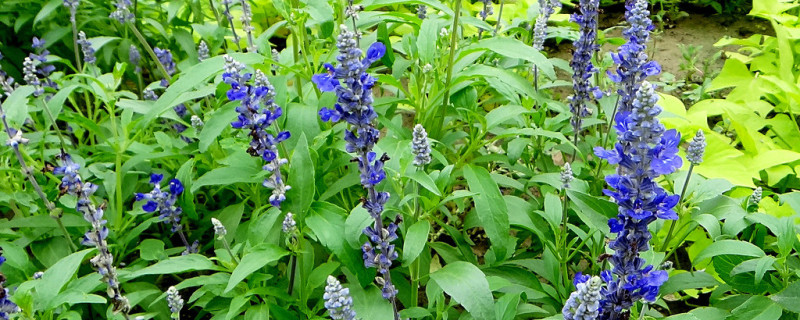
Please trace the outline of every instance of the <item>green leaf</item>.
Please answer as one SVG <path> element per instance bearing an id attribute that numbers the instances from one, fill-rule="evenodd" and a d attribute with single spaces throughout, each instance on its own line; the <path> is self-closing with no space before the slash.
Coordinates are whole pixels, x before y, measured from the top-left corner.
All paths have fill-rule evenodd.
<path id="1" fill-rule="evenodd" d="M 692 289 L 709 287 L 713 287 L 719 285 L 719 282 L 711 275 L 703 271 L 699 271 L 695 272 L 687 272 L 671 275 L 668 280 L 664 283 L 660 289 L 660 294 L 664 295 L 688 289 Z"/>
<path id="2" fill-rule="evenodd" d="M 420 184 L 424 188 L 438 196 L 441 196 L 441 193 L 433 180 L 428 173 L 420 170 L 414 170 L 408 177 Z"/>
<path id="3" fill-rule="evenodd" d="M 795 281 L 787 286 L 784 290 L 770 296 L 770 299 L 782 307 L 786 310 L 796 313 L 800 313 L 800 281 Z"/>
<path id="4" fill-rule="evenodd" d="M 226 167 L 216 168 L 208 172 L 193 182 L 191 190 L 193 193 L 203 186 L 214 185 L 227 185 L 244 182 L 245 183 L 254 183 L 263 181 L 259 176 L 263 170 L 257 167 L 232 166 Z"/>
<path id="5" fill-rule="evenodd" d="M 304 216 L 314 199 L 315 191 L 315 172 L 314 167 L 305 133 L 301 133 L 301 137 L 297 141 L 295 148 L 290 161 L 289 184 L 291 188 L 287 193 L 287 198 L 291 199 L 292 209 L 296 215 Z"/>
<path id="6" fill-rule="evenodd" d="M 461 261 L 457 261 L 446 265 L 445 267 L 430 274 L 430 279 L 436 282 L 436 284 L 456 301 L 462 305 L 470 314 L 474 319 L 491 320 L 496 319 L 494 308 L 494 300 L 484 273 L 475 266 L 469 263 Z"/>
<path id="7" fill-rule="evenodd" d="M 563 209 L 562 202 L 556 194 L 552 193 L 546 193 L 544 197 L 544 206 L 545 204 L 544 218 L 549 224 L 552 230 L 556 230 L 560 227 L 563 213 Z"/>
<path id="8" fill-rule="evenodd" d="M 289 253 L 288 251 L 273 244 L 260 244 L 243 257 L 233 272 L 223 293 L 227 293 L 248 276 L 257 270 L 272 262 L 276 261 Z"/>
<path id="9" fill-rule="evenodd" d="M 489 173 L 486 169 L 472 165 L 464 166 L 463 172 L 471 191 L 477 193 L 473 197 L 475 204 L 475 211 L 485 231 L 492 243 L 492 246 L 497 253 L 498 261 L 504 260 L 507 252 L 506 246 L 508 242 L 510 226 L 506 204 L 501 194 L 497 185 L 492 179 Z"/>
<path id="10" fill-rule="evenodd" d="M 695 264 L 711 257 L 723 255 L 738 255 L 754 257 L 761 257 L 765 255 L 762 249 L 749 242 L 734 240 L 720 240 L 713 243 L 704 249 L 692 260 Z"/>
<path id="11" fill-rule="evenodd" d="M 199 144 L 199 152 L 204 153 L 208 148 L 219 136 L 225 128 L 230 127 L 231 122 L 236 119 L 237 115 L 235 108 L 237 104 L 232 102 L 226 104 L 219 109 L 216 110 L 206 116 L 206 120 L 198 136 Z"/>
<path id="12" fill-rule="evenodd" d="M 778 320 L 782 314 L 782 310 L 780 306 L 776 305 L 773 301 L 766 297 L 762 296 L 752 296 L 752 297 L 739 306 L 732 310 L 731 315 L 726 320 L 752 320 L 756 319 L 761 320 Z"/>
<path id="13" fill-rule="evenodd" d="M 2 104 L 7 120 L 12 127 L 16 128 L 20 128 L 28 116 L 28 98 L 32 96 L 34 89 L 32 86 L 26 85 L 27 86 L 22 86 L 14 90 Z"/>
<path id="14" fill-rule="evenodd" d="M 55 307 L 52 303 L 54 298 L 58 295 L 70 279 L 74 276 L 88 253 L 94 251 L 94 249 L 86 249 L 66 256 L 47 269 L 40 280 L 36 284 L 36 291 L 39 296 L 38 301 L 45 304 L 45 309 L 49 309 Z"/>
<path id="15" fill-rule="evenodd" d="M 436 19 L 424 19 L 419 29 L 419 34 L 417 38 L 417 51 L 420 61 L 420 65 L 423 66 L 428 63 L 434 63 L 433 59 L 436 52 L 436 43 L 438 39 L 440 30 L 439 29 L 439 25 Z"/>
<path id="16" fill-rule="evenodd" d="M 744 63 L 736 59 L 727 59 L 725 62 L 723 67 L 718 76 L 711 82 L 711 86 L 707 90 L 712 91 L 731 87 L 747 86 L 754 78 Z"/>
<path id="17" fill-rule="evenodd" d="M 617 216 L 617 205 L 609 201 L 574 190 L 568 189 L 567 194 L 572 203 L 578 206 L 577 214 L 581 219 L 585 223 L 592 228 L 601 230 L 605 233 L 609 233 L 608 219 Z"/>
<path id="18" fill-rule="evenodd" d="M 138 247 L 140 254 L 141 258 L 148 261 L 161 260 L 167 258 L 167 256 L 164 249 L 165 245 L 161 240 L 155 239 L 144 239 Z"/>
<path id="19" fill-rule="evenodd" d="M 152 108 L 137 125 L 137 130 L 142 130 L 148 127 L 159 116 L 173 107 L 178 104 L 198 97 L 193 97 L 184 95 L 194 88 L 202 84 L 206 83 L 207 79 L 221 71 L 225 63 L 222 56 L 216 56 L 195 65 L 186 71 L 181 73 L 180 78 L 168 87 L 164 93 L 156 102 Z M 260 63 L 264 60 L 263 56 L 253 53 L 241 54 L 243 53 L 231 53 L 230 56 L 242 63 L 249 65 Z M 210 93 L 213 93 L 213 86 Z"/>
<path id="20" fill-rule="evenodd" d="M 552 63 L 539 51 L 517 39 L 505 37 L 492 37 L 480 41 L 474 46 L 466 49 L 468 50 L 478 48 L 482 48 L 487 49 L 504 56 L 512 58 L 525 60 L 531 62 L 538 67 L 538 70 L 551 79 L 555 77 L 555 72 Z"/>
<path id="21" fill-rule="evenodd" d="M 517 119 L 519 120 L 522 115 L 530 112 L 530 110 L 524 107 L 517 105 L 510 104 L 501 106 L 492 110 L 485 116 L 487 124 L 487 130 L 490 130 L 506 121 L 513 119 Z"/>
<path id="22" fill-rule="evenodd" d="M 204 256 L 197 254 L 189 254 L 180 256 L 172 257 L 166 260 L 161 261 L 153 265 L 129 274 L 124 278 L 129 279 L 133 279 L 141 276 L 148 275 L 176 274 L 190 271 L 209 270 L 214 270 L 217 268 L 211 260 Z"/>
<path id="23" fill-rule="evenodd" d="M 403 266 L 408 266 L 417 258 L 424 248 L 426 242 L 427 242 L 430 229 L 430 223 L 426 220 L 420 220 L 410 227 L 408 229 L 404 238 L 403 251 Z"/>

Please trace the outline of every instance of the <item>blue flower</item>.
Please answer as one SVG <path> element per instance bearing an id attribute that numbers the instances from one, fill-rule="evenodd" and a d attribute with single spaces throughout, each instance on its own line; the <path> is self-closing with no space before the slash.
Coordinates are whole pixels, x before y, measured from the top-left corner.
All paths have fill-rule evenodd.
<path id="1" fill-rule="evenodd" d="M 652 237 L 647 226 L 657 219 L 678 219 L 675 209 L 680 196 L 668 194 L 656 181 L 659 176 L 669 174 L 681 167 L 682 159 L 677 155 L 680 136 L 675 130 L 666 130 L 657 118 L 662 109 L 656 104 L 658 98 L 651 84 L 644 80 L 631 103 L 632 109 L 617 114 L 615 127 L 618 141 L 612 150 L 596 149 L 595 155 L 618 166 L 616 174 L 607 175 L 606 181 L 611 188 L 603 191 L 618 204 L 618 217 L 609 220 L 609 228 L 618 236 L 608 244 L 615 251 L 610 260 L 613 269 L 604 271 L 601 276 L 607 285 L 601 291 L 602 297 L 600 319 L 617 319 L 637 301 L 642 299 L 653 302 L 657 297 L 659 288 L 667 279 L 667 272 L 655 270 L 640 257 L 640 253 L 649 250 L 649 241 Z"/>
<path id="2" fill-rule="evenodd" d="M 92 43 L 88 41 L 84 32 L 80 31 L 78 35 L 78 40 L 77 42 L 80 46 L 84 56 L 84 62 L 89 64 L 93 64 L 96 62 L 95 51 L 92 47 Z"/>
<path id="3" fill-rule="evenodd" d="M 580 13 L 571 15 L 571 20 L 579 25 L 579 38 L 574 44 L 575 49 L 570 64 L 574 72 L 572 77 L 573 81 L 573 94 L 570 98 L 569 104 L 572 115 L 571 123 L 576 134 L 581 130 L 582 124 L 582 119 L 588 116 L 590 111 L 588 104 L 592 101 L 595 96 L 598 89 L 592 85 L 591 80 L 592 76 L 597 70 L 591 61 L 594 54 L 599 50 L 599 46 L 595 43 L 597 23 L 599 0 L 580 0 L 578 5 Z"/>
<path id="4" fill-rule="evenodd" d="M 289 161 L 280 157 L 277 146 L 280 143 L 290 138 L 290 132 L 278 130 L 276 121 L 282 114 L 282 108 L 274 102 L 275 90 L 264 73 L 257 69 L 255 75 L 248 73 L 242 73 L 244 65 L 236 61 L 231 57 L 225 54 L 224 58 L 226 62 L 222 76 L 225 83 L 231 85 L 231 89 L 227 93 L 227 97 L 232 101 L 241 101 L 240 105 L 235 108 L 238 113 L 237 120 L 232 122 L 231 126 L 236 129 L 246 130 L 251 138 L 250 146 L 248 151 L 251 155 L 260 157 L 268 163 L 262 168 L 272 174 L 261 183 L 266 187 L 272 189 L 272 193 L 269 199 L 270 204 L 277 207 L 286 199 L 285 193 L 292 188 L 283 181 L 280 168 Z M 276 128 L 276 134 L 267 131 L 271 126 Z"/>
<path id="5" fill-rule="evenodd" d="M 106 241 L 109 231 L 106 225 L 107 221 L 103 219 L 104 209 L 95 205 L 91 197 L 97 189 L 97 185 L 87 182 L 83 182 L 78 172 L 80 166 L 72 161 L 71 156 L 66 153 L 61 153 L 58 158 L 60 166 L 54 169 L 54 174 L 63 175 L 61 183 L 61 191 L 77 197 L 76 209 L 83 214 L 85 220 L 91 224 L 92 228 L 84 234 L 81 244 L 97 248 L 98 255 L 91 259 L 91 263 L 102 277 L 103 282 L 108 285 L 107 293 L 113 302 L 115 312 L 127 312 L 130 308 L 127 298 L 122 293 L 113 263 L 113 256 L 110 252 Z M 0 319 L 2 316 L 2 303 L 0 303 Z"/>
<path id="6" fill-rule="evenodd" d="M 341 26 L 342 31 L 338 38 L 337 47 L 339 51 L 337 68 L 329 64 L 324 65 L 325 73 L 315 75 L 312 79 L 321 92 L 336 92 L 337 101 L 333 109 L 323 108 L 319 113 L 321 120 L 336 122 L 343 120 L 350 126 L 344 131 L 345 151 L 356 154 L 354 161 L 358 162 L 361 183 L 367 194 L 363 201 L 363 207 L 370 213 L 375 223 L 364 230 L 369 239 L 362 247 L 364 263 L 368 267 L 377 267 L 381 275 L 375 279 L 381 287 L 384 298 L 394 301 L 397 291 L 392 283 L 389 269 L 398 256 L 391 242 L 397 238 L 396 231 L 400 220 L 384 225 L 382 218 L 384 206 L 389 197 L 389 193 L 377 191 L 376 186 L 386 178 L 384 164 L 389 158 L 385 155 L 378 157 L 373 149 L 379 137 L 379 132 L 372 122 L 378 117 L 372 105 L 373 101 L 372 90 L 377 80 L 366 71 L 369 67 L 384 56 L 386 48 L 382 43 L 376 42 L 369 47 L 365 57 L 359 47 L 356 33 L 349 31 L 345 26 Z"/>
<path id="7" fill-rule="evenodd" d="M 620 84 L 618 91 L 620 97 L 618 110 L 623 113 L 631 110 L 635 93 L 646 77 L 657 75 L 662 71 L 660 65 L 654 61 L 648 61 L 648 57 L 645 51 L 650 33 L 654 27 L 649 17 L 650 13 L 647 9 L 649 1 L 643 0 L 636 0 L 627 3 L 625 17 L 630 27 L 623 31 L 623 35 L 628 41 L 618 48 L 618 52 L 610 54 L 617 67 L 615 72 L 608 71 L 609 79 Z"/>
<path id="8" fill-rule="evenodd" d="M 145 212 L 159 212 L 159 217 L 162 222 L 172 225 L 171 232 L 175 233 L 182 229 L 180 222 L 181 220 L 182 208 L 176 205 L 177 198 L 184 190 L 182 183 L 176 179 L 169 180 L 168 191 L 162 190 L 160 184 L 163 179 L 163 175 L 157 174 L 152 174 L 150 178 L 150 183 L 154 187 L 149 193 L 136 193 L 135 196 L 136 201 L 146 200 L 147 202 L 142 207 Z"/>

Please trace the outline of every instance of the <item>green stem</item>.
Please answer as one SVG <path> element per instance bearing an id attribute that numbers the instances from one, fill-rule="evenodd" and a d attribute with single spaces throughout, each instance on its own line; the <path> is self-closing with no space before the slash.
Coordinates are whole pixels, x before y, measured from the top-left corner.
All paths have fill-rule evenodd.
<path id="1" fill-rule="evenodd" d="M 670 223 L 670 227 L 663 243 L 659 251 L 665 251 L 668 246 L 672 236 L 676 223 L 677 222 L 671 219 L 668 223 Z M 691 164 L 688 171 L 685 181 L 680 194 L 679 203 L 683 201 L 688 184 L 689 183 L 694 166 L 694 164 Z"/>
<path id="2" fill-rule="evenodd" d="M 441 132 L 448 107 L 450 103 L 450 89 L 452 78 L 452 73 L 455 56 L 456 46 L 458 35 L 459 20 L 462 4 L 461 5 L 462 0 L 455 0 L 455 5 L 453 23 L 451 30 L 450 48 L 446 73 L 445 90 L 443 98 L 443 104 L 439 107 L 441 108 L 439 120 L 432 130 L 436 138 L 441 138 Z"/>
<path id="3" fill-rule="evenodd" d="M 54 205 L 43 192 L 40 186 L 33 176 L 31 169 L 27 166 L 21 151 L 18 145 L 12 147 L 19 163 L 22 168 L 23 175 L 27 178 L 40 198 L 43 202 L 50 213 L 50 216 L 56 220 L 63 235 L 69 244 L 71 252 L 77 251 L 77 249 L 61 220 L 61 214 Z M 13 137 L 10 126 L 9 126 L 2 108 L 2 104 L 0 104 L 0 117 L 2 121 L 9 138 Z"/>
<path id="4" fill-rule="evenodd" d="M 75 59 L 77 68 L 77 72 L 82 72 L 82 66 L 80 57 L 79 52 L 79 46 L 77 42 L 78 41 L 77 36 L 78 32 L 76 22 L 76 14 L 75 9 L 70 8 L 70 16 L 73 42 Z"/>
<path id="5" fill-rule="evenodd" d="M 159 60 L 153 49 L 149 44 L 141 33 L 135 25 L 134 23 L 128 23 L 128 25 L 135 36 L 137 38 L 148 53 L 151 58 L 156 64 L 158 69 L 166 80 L 170 81 L 171 77 Z"/>
<path id="6" fill-rule="evenodd" d="M 501 25 L 501 19 L 503 11 L 504 5 L 504 0 L 500 0 L 500 5 L 494 32 L 495 37 L 499 31 L 499 29 Z"/>
<path id="7" fill-rule="evenodd" d="M 569 285 L 568 259 L 569 251 L 567 247 L 568 233 L 567 220 L 568 222 L 568 200 L 566 187 L 562 188 L 563 193 L 562 212 L 562 233 L 560 238 L 561 242 L 562 253 L 560 255 L 561 262 L 561 266 L 563 271 L 563 283 L 565 287 Z"/>

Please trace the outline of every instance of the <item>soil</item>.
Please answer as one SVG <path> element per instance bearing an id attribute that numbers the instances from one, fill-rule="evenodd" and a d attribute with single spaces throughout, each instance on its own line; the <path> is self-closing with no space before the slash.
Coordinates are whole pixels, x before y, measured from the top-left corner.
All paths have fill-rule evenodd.
<path id="1" fill-rule="evenodd" d="M 656 23 L 656 29 L 652 32 L 648 53 L 651 59 L 657 60 L 662 67 L 662 75 L 668 73 L 674 75 L 677 80 L 686 79 L 689 72 L 687 68 L 680 66 L 686 62 L 681 48 L 692 46 L 697 47 L 696 70 L 692 72 L 690 82 L 702 83 L 704 78 L 715 76 L 723 66 L 725 58 L 724 54 L 720 55 L 720 51 L 732 51 L 736 50 L 735 46 L 717 47 L 713 46 L 721 39 L 727 37 L 745 38 L 757 33 L 762 34 L 774 35 L 774 32 L 767 21 L 741 14 L 737 16 L 713 14 L 706 12 L 689 12 L 684 18 L 673 21 L 668 20 L 661 24 Z M 602 31 L 611 28 L 606 35 L 610 37 L 621 37 L 621 32 L 626 26 L 623 12 L 614 8 L 607 8 L 600 13 L 599 22 L 599 27 Z M 551 47 L 550 57 L 555 57 L 570 61 L 572 53 L 572 42 L 563 42 L 555 47 Z M 601 49 L 602 53 L 615 51 L 617 46 L 606 44 Z M 705 69 L 710 74 L 702 74 Z M 570 80 L 568 75 L 562 79 Z"/>

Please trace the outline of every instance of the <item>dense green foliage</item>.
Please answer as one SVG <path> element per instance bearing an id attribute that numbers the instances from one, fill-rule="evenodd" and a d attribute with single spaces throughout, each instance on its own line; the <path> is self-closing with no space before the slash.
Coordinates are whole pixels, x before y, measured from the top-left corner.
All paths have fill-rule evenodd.
<path id="1" fill-rule="evenodd" d="M 341 101 L 336 92 L 321 91 L 314 75 L 327 74 L 326 62 L 339 66 L 337 39 L 347 28 L 359 30 L 358 45 L 366 52 L 372 43 L 382 43 L 386 52 L 366 69 L 377 80 L 372 92 L 380 137 L 375 147 L 378 157 L 385 153 L 385 178 L 373 188 L 389 194 L 382 221 L 398 221 L 397 260 L 390 266 L 400 317 L 414 319 L 561 319 L 577 273 L 596 275 L 609 268 L 609 240 L 616 237 L 607 220 L 618 215 L 618 207 L 603 190 L 609 188 L 604 178 L 617 168 L 595 155 L 594 147 L 610 148 L 618 138 L 612 120 L 618 105 L 617 86 L 605 72 L 615 70 L 611 52 L 626 41 L 612 28 L 598 30 L 597 40 L 604 48 L 591 59 L 600 70 L 591 79 L 603 92 L 576 133 L 571 121 L 572 68 L 551 49 L 579 39 L 579 27 L 568 18 L 578 4 L 566 3 L 550 17 L 546 52 L 535 49 L 533 27 L 542 10 L 536 1 L 499 1 L 487 19 L 481 19 L 484 2 L 424 0 L 363 0 L 353 4 L 343 0 L 256 0 L 247 2 L 252 12 L 252 40 L 244 33 L 241 1 L 195 0 L 138 0 L 130 5 L 136 19 L 126 24 L 110 17 L 117 1 L 82 0 L 76 10 L 75 32 L 64 0 L 4 0 L 0 8 L 0 68 L 20 86 L 0 87 L 0 101 L 10 140 L 0 150 L 0 243 L 8 298 L 21 308 L 11 319 L 320 319 L 330 317 L 324 298 L 329 274 L 348 287 L 358 319 L 393 319 L 392 304 L 380 296 L 384 278 L 362 260 L 362 245 L 371 240 L 361 231 L 375 222 L 364 204 L 372 195 L 359 174 L 359 164 L 344 137 L 349 124 L 320 121 L 319 111 Z M 701 83 L 690 84 L 704 91 L 692 100 L 659 93 L 660 121 L 681 134 L 680 157 L 699 129 L 707 141 L 703 162 L 695 166 L 684 160 L 681 169 L 656 180 L 670 194 L 681 195 L 675 221 L 659 219 L 649 225 L 651 248 L 640 256 L 669 275 L 654 303 L 636 302 L 630 309 L 630 319 L 798 319 L 800 315 L 800 191 L 800 6 L 796 2 L 699 0 L 687 3 L 736 17 L 747 6 L 750 16 L 770 22 L 769 33 L 718 40 L 726 63 Z M 265 158 L 253 156 L 252 133 L 232 127 L 244 102 L 230 97 L 236 87 L 226 77 L 226 54 L 246 66 L 245 72 L 262 71 L 273 85 L 274 103 L 284 110 L 267 132 L 288 131 L 292 135 L 274 149 L 287 163 L 276 170 L 289 186 L 283 203 L 276 207 L 262 181 L 276 173 L 264 170 Z M 103 253 L 100 245 L 83 246 L 80 239 L 94 227 L 78 209 L 82 199 L 62 187 L 63 152 L 72 155 L 83 181 L 97 185 L 92 209 L 105 210 L 108 252 L 130 310 L 121 310 L 107 294 L 108 284 L 89 261 Z M 159 217 L 138 194 L 152 191 L 151 174 L 181 182 L 175 205 L 182 209 L 179 232 Z M 54 65 L 49 78 L 58 88 L 35 86 L 25 77 L 24 61 L 46 49 L 50 53 L 36 65 Z M 411 147 L 416 123 L 428 129 L 431 163 L 418 167 Z M 155 58 L 160 49 L 170 49 L 178 69 L 162 83 L 169 67 Z M 173 285 L 185 302 L 181 312 L 170 311 L 166 291 Z M 87 63 L 76 31 L 85 32 L 97 62 Z M 687 2 L 651 1 L 653 14 Z M 567 163 L 575 178 L 566 188 L 561 177 Z M 131 64 L 131 46 L 141 51 L 141 65 Z M 286 231 L 284 219 L 290 211 L 298 229 Z M 214 218 L 226 228 L 227 234 L 215 234 Z M 601 2 L 610 11 L 620 9 L 619 1 Z M 346 9 L 360 7 L 357 20 L 345 15 Z M 232 21 L 224 18 L 225 2 L 231 3 Z M 44 40 L 44 48 L 32 48 L 32 37 Z M 428 7 L 424 20 L 417 12 L 420 5 Z M 181 254 L 197 241 L 196 253 Z M 197 48 L 206 42 L 210 58 Z M 185 115 L 174 108 L 185 105 Z"/>

